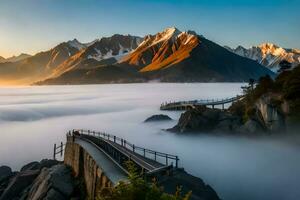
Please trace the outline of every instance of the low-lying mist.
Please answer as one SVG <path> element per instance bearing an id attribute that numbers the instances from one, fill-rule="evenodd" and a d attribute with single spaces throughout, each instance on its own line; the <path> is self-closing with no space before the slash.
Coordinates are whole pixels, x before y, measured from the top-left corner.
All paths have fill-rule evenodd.
<path id="1" fill-rule="evenodd" d="M 241 84 L 228 83 L 224 84 L 213 83 L 201 84 L 156 84 L 149 84 L 91 85 L 87 86 L 57 86 L 0 88 L 0 165 L 11 165 L 15 170 L 19 170 L 21 166 L 31 161 L 52 157 L 53 144 L 65 140 L 65 133 L 71 129 L 82 128 L 103 131 L 123 137 L 137 145 L 173 154 L 179 155 L 181 166 L 194 175 L 200 177 L 214 188 L 222 199 L 229 200 L 296 200 L 300 199 L 300 187 L 299 183 L 300 177 L 300 138 L 296 136 L 284 136 L 275 137 L 267 136 L 256 138 L 225 136 L 215 136 L 207 134 L 179 134 L 169 133 L 162 130 L 174 126 L 180 116 L 180 112 L 163 112 L 158 109 L 163 101 L 205 99 L 231 97 L 239 93 Z M 160 113 L 167 114 L 175 120 L 168 122 L 142 123 L 147 117 Z"/>

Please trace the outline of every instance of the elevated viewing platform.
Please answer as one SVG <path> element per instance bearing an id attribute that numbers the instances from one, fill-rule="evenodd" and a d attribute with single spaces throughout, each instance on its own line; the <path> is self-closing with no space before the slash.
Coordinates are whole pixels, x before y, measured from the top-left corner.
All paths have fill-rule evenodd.
<path id="1" fill-rule="evenodd" d="M 219 99 L 214 99 L 200 100 L 184 101 L 170 102 L 166 102 L 162 104 L 161 103 L 160 110 L 186 110 L 195 108 L 198 106 L 210 106 L 213 108 L 218 105 L 222 105 L 222 109 L 224 110 L 224 105 L 230 103 L 237 101 L 243 98 L 245 96 L 243 95 L 237 95 L 237 96 L 229 98 Z"/>

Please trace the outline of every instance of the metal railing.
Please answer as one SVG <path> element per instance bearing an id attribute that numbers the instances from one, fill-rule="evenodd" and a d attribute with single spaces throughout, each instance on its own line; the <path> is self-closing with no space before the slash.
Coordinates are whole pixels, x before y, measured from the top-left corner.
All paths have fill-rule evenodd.
<path id="1" fill-rule="evenodd" d="M 170 154 L 164 153 L 141 147 L 137 146 L 122 138 L 104 132 L 100 132 L 88 130 L 80 129 L 75 129 L 67 133 L 70 135 L 76 131 L 80 132 L 79 133 L 79 134 L 83 134 L 100 138 L 109 141 L 113 142 L 123 147 L 128 150 L 141 156 L 147 159 L 153 160 L 157 162 L 167 166 L 169 165 L 173 165 L 173 160 L 175 163 L 175 168 L 178 168 L 179 160 L 178 156 Z"/>
<path id="2" fill-rule="evenodd" d="M 244 97 L 243 95 L 237 95 L 237 96 L 229 98 L 216 99 L 196 100 L 188 101 L 166 102 L 162 103 L 160 107 L 161 109 L 164 108 L 177 106 L 188 105 L 214 105 L 230 103 L 234 101 L 238 100 Z"/>
<path id="3" fill-rule="evenodd" d="M 58 146 L 56 143 L 54 144 L 53 155 L 53 160 L 56 160 L 56 155 L 60 155 L 61 158 L 63 156 L 65 144 L 64 145 L 62 141 Z"/>

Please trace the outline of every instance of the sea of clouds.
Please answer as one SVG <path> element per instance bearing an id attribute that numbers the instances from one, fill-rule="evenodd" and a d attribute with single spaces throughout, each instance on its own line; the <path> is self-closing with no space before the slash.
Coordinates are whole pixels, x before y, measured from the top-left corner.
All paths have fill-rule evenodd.
<path id="1" fill-rule="evenodd" d="M 300 176 L 300 139 L 295 136 L 265 137 L 256 138 L 225 136 L 217 136 L 206 134 L 177 134 L 165 132 L 161 129 L 169 128 L 175 125 L 181 113 L 168 111 L 164 112 L 159 110 L 160 104 L 165 101 L 205 99 L 231 97 L 241 92 L 240 83 L 170 84 L 152 83 L 154 84 L 127 84 L 105 85 L 71 86 L 12 87 L 6 87 L 0 88 L 0 165 L 10 165 L 17 171 L 23 165 L 31 161 L 52 157 L 53 144 L 65 140 L 65 135 L 68 130 L 80 128 L 104 131 L 124 138 L 137 145 L 168 153 L 179 155 L 181 166 L 194 175 L 200 177 L 214 188 L 222 199 L 237 200 L 264 200 L 268 199 L 277 200 L 298 200 L 300 196 L 300 188 L 299 184 Z M 160 113 L 167 114 L 175 120 L 168 122 L 142 123 L 147 117 Z"/>

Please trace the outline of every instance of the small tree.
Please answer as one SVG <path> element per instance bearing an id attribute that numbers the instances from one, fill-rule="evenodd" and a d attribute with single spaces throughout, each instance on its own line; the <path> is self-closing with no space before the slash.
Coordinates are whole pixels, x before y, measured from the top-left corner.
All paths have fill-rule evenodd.
<path id="1" fill-rule="evenodd" d="M 251 91 L 253 91 L 255 82 L 256 81 L 252 78 L 250 78 L 249 81 L 249 85 L 251 89 Z"/>

